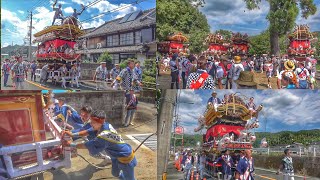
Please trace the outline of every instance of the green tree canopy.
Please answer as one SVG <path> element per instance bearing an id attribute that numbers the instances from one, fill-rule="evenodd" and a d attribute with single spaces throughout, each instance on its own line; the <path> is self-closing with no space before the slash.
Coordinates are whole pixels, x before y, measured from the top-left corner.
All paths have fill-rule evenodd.
<path id="1" fill-rule="evenodd" d="M 112 64 L 112 56 L 107 52 L 105 52 L 101 55 L 100 56 L 97 62 L 100 63 L 101 62 L 105 62 L 110 64 L 111 62 Z"/>
<path id="2" fill-rule="evenodd" d="M 205 16 L 195 7 L 192 6 L 189 0 L 157 0 L 157 37 L 160 42 L 166 40 L 167 36 L 173 33 L 181 32 L 189 38 L 190 48 L 191 52 L 199 52 L 205 49 L 205 45 L 203 45 L 203 41 L 210 31 L 210 27 Z"/>
<path id="3" fill-rule="evenodd" d="M 314 5 L 314 0 L 268 0 L 270 7 L 269 14 L 268 12 L 267 18 L 270 23 L 269 27 L 270 37 L 270 43 L 271 53 L 276 55 L 280 55 L 279 38 L 287 33 L 292 30 L 295 24 L 295 21 L 299 13 L 299 8 L 300 6 L 301 13 L 303 18 L 307 18 L 311 15 L 315 14 L 317 9 L 315 3 Z M 251 10 L 259 8 L 259 4 L 261 3 L 261 0 L 244 0 L 246 3 L 248 9 Z"/>

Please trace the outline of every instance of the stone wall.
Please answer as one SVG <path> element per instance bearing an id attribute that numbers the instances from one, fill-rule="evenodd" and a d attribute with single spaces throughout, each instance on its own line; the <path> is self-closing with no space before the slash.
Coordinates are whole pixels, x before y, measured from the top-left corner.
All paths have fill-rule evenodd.
<path id="1" fill-rule="evenodd" d="M 96 63 L 82 63 L 81 66 L 81 79 L 84 80 L 92 80 L 96 69 L 100 64 Z"/>
<path id="2" fill-rule="evenodd" d="M 320 170 L 319 172 L 320 166 L 320 157 L 306 157 L 292 156 L 293 160 L 295 172 L 295 174 L 305 175 L 315 177 L 320 177 Z M 253 155 L 254 159 L 255 166 L 258 167 L 277 170 L 278 169 L 280 164 L 283 157 L 284 156 L 268 155 Z"/>
<path id="3" fill-rule="evenodd" d="M 80 110 L 82 106 L 87 105 L 91 106 L 94 110 L 102 110 L 106 112 L 108 123 L 109 121 L 112 125 L 117 126 L 121 125 L 121 119 L 123 118 L 124 110 L 124 93 L 121 91 L 104 91 L 100 92 L 79 92 L 67 93 L 55 94 L 55 97 L 65 97 L 66 99 L 66 103 L 70 105 L 76 109 L 78 111 Z"/>

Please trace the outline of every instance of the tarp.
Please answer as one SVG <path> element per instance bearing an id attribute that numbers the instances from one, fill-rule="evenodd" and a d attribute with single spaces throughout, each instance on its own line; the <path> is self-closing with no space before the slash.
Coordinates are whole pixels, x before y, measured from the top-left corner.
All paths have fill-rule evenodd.
<path id="1" fill-rule="evenodd" d="M 207 130 L 206 135 L 206 140 L 208 140 L 210 136 L 211 137 L 216 137 L 220 136 L 221 137 L 232 132 L 236 135 L 238 136 L 240 135 L 240 131 L 244 129 L 244 127 L 240 126 L 224 125 L 215 125 L 213 126 Z"/>

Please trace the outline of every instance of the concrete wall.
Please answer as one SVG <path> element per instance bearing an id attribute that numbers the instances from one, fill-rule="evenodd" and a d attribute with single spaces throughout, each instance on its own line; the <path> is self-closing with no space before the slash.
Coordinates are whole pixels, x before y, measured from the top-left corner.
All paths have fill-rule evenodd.
<path id="1" fill-rule="evenodd" d="M 117 126 L 121 125 L 121 119 L 123 118 L 124 102 L 124 93 L 121 91 L 105 91 L 101 92 L 76 92 L 70 93 L 56 94 L 55 97 L 65 97 L 66 99 L 66 103 L 70 105 L 76 109 L 78 111 L 80 110 L 82 106 L 87 105 L 91 106 L 94 110 L 102 110 L 106 112 L 108 123 L 109 121 L 112 125 Z"/>
<path id="2" fill-rule="evenodd" d="M 93 78 L 93 76 L 97 67 L 101 65 L 98 63 L 82 63 L 81 66 L 81 79 L 84 80 L 92 80 Z M 108 71 L 110 71 L 112 67 L 107 66 Z"/>

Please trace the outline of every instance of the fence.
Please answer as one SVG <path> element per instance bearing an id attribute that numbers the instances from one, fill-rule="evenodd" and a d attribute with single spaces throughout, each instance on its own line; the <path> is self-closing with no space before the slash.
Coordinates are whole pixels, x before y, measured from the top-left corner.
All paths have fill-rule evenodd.
<path id="1" fill-rule="evenodd" d="M 300 156 L 316 157 L 320 157 L 320 148 L 314 147 L 305 148 L 301 147 L 297 147 L 299 148 L 287 148 L 290 149 L 292 155 L 296 155 L 302 157 Z M 283 154 L 286 148 L 253 148 L 253 153 L 260 154 L 269 154 L 267 155 L 274 154 Z"/>

